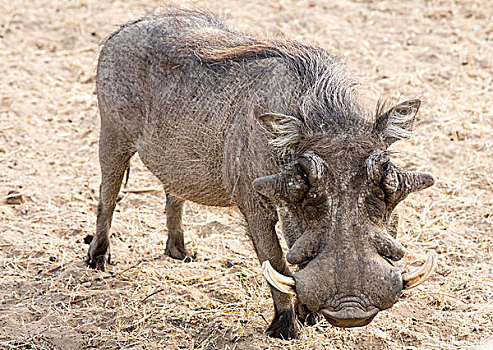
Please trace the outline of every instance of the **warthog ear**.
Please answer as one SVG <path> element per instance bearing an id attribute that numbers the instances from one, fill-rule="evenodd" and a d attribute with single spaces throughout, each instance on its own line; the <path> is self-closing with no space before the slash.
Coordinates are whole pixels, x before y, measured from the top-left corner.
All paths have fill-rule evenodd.
<path id="1" fill-rule="evenodd" d="M 273 137 L 271 144 L 278 148 L 282 148 L 294 146 L 299 141 L 302 128 L 302 121 L 292 116 L 276 113 L 267 113 L 259 116 L 260 123 Z"/>
<path id="2" fill-rule="evenodd" d="M 379 115 L 375 123 L 374 129 L 374 133 L 383 138 L 384 143 L 388 146 L 398 140 L 411 138 L 412 131 L 416 115 L 419 109 L 421 102 L 419 99 L 413 99 L 398 104 L 386 112 Z"/>

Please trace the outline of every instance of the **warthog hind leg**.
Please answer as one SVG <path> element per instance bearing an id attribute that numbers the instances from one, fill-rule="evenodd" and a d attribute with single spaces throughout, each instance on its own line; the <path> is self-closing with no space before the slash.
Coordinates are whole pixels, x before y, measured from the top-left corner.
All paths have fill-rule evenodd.
<path id="1" fill-rule="evenodd" d="M 168 233 L 168 238 L 166 244 L 165 254 L 173 258 L 187 262 L 191 261 L 191 257 L 186 250 L 184 242 L 184 232 L 182 224 L 182 215 L 184 202 L 185 201 L 170 194 L 166 194 L 166 218 Z"/>
<path id="2" fill-rule="evenodd" d="M 110 251 L 109 232 L 118 194 L 121 186 L 125 171 L 127 170 L 131 156 L 135 153 L 130 146 L 122 141 L 117 134 L 106 128 L 102 124 L 99 148 L 99 154 L 102 177 L 100 188 L 100 194 L 97 212 L 97 223 L 96 232 L 92 239 L 86 259 L 86 263 L 92 268 L 104 271 L 106 267 L 106 264 L 110 262 Z"/>

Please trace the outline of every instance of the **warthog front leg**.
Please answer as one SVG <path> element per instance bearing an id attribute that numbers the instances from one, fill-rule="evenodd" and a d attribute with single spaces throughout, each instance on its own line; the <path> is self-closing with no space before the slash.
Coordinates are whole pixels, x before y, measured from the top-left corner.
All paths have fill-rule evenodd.
<path id="1" fill-rule="evenodd" d="M 287 266 L 284 255 L 279 243 L 275 229 L 275 225 L 277 221 L 277 216 L 275 210 L 269 211 L 259 205 L 251 205 L 257 208 L 240 208 L 246 219 L 248 226 L 248 230 L 258 257 L 261 263 L 268 260 L 274 268 L 282 274 L 290 276 L 291 272 Z M 273 320 L 267 330 L 268 335 L 275 338 L 288 339 L 298 339 L 298 333 L 295 312 L 293 306 L 292 296 L 281 292 L 270 286 L 271 293 L 273 298 L 275 313 Z"/>
<path id="2" fill-rule="evenodd" d="M 303 304 L 299 301 L 298 297 L 296 297 L 294 306 L 297 318 L 300 322 L 306 326 L 312 326 L 319 322 L 321 318 L 321 315 L 315 312 L 312 312 L 307 306 Z M 298 265 L 298 270 L 305 268 L 307 263 L 303 263 Z"/>
<path id="3" fill-rule="evenodd" d="M 192 259 L 185 248 L 184 239 L 184 232 L 182 224 L 182 216 L 184 201 L 181 199 L 167 193 L 166 198 L 166 220 L 168 232 L 168 238 L 166 244 L 165 254 L 175 259 L 189 261 Z"/>

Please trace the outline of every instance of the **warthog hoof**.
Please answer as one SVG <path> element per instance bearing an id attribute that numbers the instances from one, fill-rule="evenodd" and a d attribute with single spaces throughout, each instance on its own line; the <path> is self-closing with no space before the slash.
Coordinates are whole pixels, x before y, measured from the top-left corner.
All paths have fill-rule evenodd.
<path id="1" fill-rule="evenodd" d="M 175 245 L 171 245 L 166 247 L 165 251 L 165 255 L 167 255 L 174 259 L 181 260 L 185 262 L 190 262 L 193 260 L 185 248 L 179 247 Z"/>
<path id="2" fill-rule="evenodd" d="M 270 326 L 268 327 L 267 332 L 268 336 L 275 338 L 278 338 L 286 340 L 293 339 L 298 339 L 299 337 L 294 313 L 292 309 L 284 310 L 277 313 L 276 314 Z"/>
<path id="3" fill-rule="evenodd" d="M 90 253 L 88 253 L 88 254 L 85 261 L 89 267 L 102 271 L 105 271 L 107 263 L 108 264 L 110 264 L 111 258 L 109 252 L 108 254 L 104 254 L 93 257 L 92 258 Z"/>
<path id="4" fill-rule="evenodd" d="M 321 320 L 321 316 L 317 313 L 311 311 L 306 305 L 302 304 L 297 300 L 296 300 L 295 304 L 295 308 L 296 316 L 299 321 L 306 326 L 312 326 L 319 322 Z"/>
<path id="5" fill-rule="evenodd" d="M 102 251 L 102 249 L 97 249 L 94 240 L 91 243 L 91 244 L 85 261 L 89 267 L 102 271 L 105 271 L 106 265 L 111 263 L 111 254 L 107 248 Z"/>
<path id="6" fill-rule="evenodd" d="M 97 269 L 101 271 L 105 271 L 106 265 L 111 263 L 111 256 L 109 250 L 109 242 L 106 240 L 98 240 L 94 238 L 99 236 L 87 235 L 84 239 L 84 243 L 88 244 L 90 245 L 85 261 L 88 266 L 94 269 Z"/>

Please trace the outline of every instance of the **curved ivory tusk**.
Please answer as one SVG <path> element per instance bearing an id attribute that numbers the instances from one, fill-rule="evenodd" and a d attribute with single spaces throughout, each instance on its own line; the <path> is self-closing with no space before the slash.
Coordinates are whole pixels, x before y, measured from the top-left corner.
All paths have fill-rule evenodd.
<path id="1" fill-rule="evenodd" d="M 410 289 L 415 287 L 427 280 L 431 274 L 437 266 L 437 255 L 435 251 L 430 251 L 427 258 L 426 262 L 419 268 L 415 270 L 408 273 L 403 273 L 402 277 L 404 288 L 402 289 Z"/>
<path id="2" fill-rule="evenodd" d="M 262 264 L 263 275 L 271 286 L 282 292 L 287 294 L 296 295 L 295 282 L 294 278 L 285 276 L 279 273 L 273 268 L 268 260 L 265 260 Z"/>

